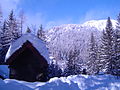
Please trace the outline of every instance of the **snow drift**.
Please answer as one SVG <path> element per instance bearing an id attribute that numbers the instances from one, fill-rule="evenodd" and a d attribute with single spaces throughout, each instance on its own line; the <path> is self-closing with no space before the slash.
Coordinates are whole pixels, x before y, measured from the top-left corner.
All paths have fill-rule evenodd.
<path id="1" fill-rule="evenodd" d="M 81 75 L 74 75 L 76 76 L 71 76 L 58 78 L 56 77 L 51 79 L 47 82 L 46 83 L 38 82 L 31 83 L 22 81 L 12 80 L 8 79 L 4 80 L 0 80 L 0 90 L 120 90 L 120 80 L 113 76 L 109 75 L 99 75 L 95 76 Z"/>
<path id="2" fill-rule="evenodd" d="M 5 78 L 9 78 L 9 70 L 8 65 L 0 65 L 0 75 Z"/>

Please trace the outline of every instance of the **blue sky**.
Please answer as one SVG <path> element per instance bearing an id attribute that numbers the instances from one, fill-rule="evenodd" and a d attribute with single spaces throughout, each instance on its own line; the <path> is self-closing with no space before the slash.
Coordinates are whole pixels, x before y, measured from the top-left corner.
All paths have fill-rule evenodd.
<path id="1" fill-rule="evenodd" d="M 93 20 L 106 19 L 109 15 L 112 19 L 116 19 L 116 17 L 120 11 L 120 0 L 1 0 L 0 2 L 3 10 L 3 14 L 4 12 L 6 16 L 10 11 L 12 9 L 14 9 L 15 13 L 18 13 L 19 11 L 19 10 L 23 9 L 25 13 L 26 17 L 26 23 L 29 25 L 34 25 L 36 24 L 37 26 L 41 24 L 48 28 L 55 25 L 68 24 L 79 24 L 89 20 Z"/>

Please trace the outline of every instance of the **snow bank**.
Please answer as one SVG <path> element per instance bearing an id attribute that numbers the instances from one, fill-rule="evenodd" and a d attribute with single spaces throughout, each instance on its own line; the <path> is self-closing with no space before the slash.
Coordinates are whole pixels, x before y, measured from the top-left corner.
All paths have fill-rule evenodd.
<path id="1" fill-rule="evenodd" d="M 4 80 L 0 80 L 0 90 L 120 90 L 120 79 L 118 79 L 112 76 L 108 75 L 91 76 L 83 75 L 79 75 L 75 76 L 71 76 L 58 78 L 56 77 L 51 79 L 47 82 L 46 83 L 36 82 L 32 83 L 21 81 L 7 79 L 3 81 Z"/>
<path id="2" fill-rule="evenodd" d="M 36 37 L 35 35 L 28 33 L 23 35 L 22 35 L 19 39 L 12 43 L 11 44 L 9 49 L 6 55 L 5 60 L 5 61 L 17 50 L 22 47 L 22 46 L 27 40 L 31 42 L 33 45 L 39 52 L 47 61 L 49 63 L 50 62 L 49 55 L 48 51 L 44 42 Z"/>
<path id="3" fill-rule="evenodd" d="M 0 75 L 4 77 L 5 78 L 9 78 L 9 70 L 8 65 L 0 65 Z"/>

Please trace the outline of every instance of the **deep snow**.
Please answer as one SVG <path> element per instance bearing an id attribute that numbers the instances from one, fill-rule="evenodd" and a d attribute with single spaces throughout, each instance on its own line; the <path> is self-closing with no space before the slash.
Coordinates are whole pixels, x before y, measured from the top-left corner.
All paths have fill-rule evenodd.
<path id="1" fill-rule="evenodd" d="M 56 77 L 51 79 L 47 82 L 46 83 L 40 82 L 36 82 L 32 83 L 28 82 L 7 79 L 5 80 L 0 80 L 0 90 L 120 90 L 120 79 L 115 78 L 114 76 L 108 75 L 99 75 L 95 76 L 81 75 L 74 76 L 76 75 L 72 76 L 58 78 Z"/>
<path id="2" fill-rule="evenodd" d="M 9 78 L 9 72 L 8 65 L 0 65 L 0 75 L 5 78 Z"/>

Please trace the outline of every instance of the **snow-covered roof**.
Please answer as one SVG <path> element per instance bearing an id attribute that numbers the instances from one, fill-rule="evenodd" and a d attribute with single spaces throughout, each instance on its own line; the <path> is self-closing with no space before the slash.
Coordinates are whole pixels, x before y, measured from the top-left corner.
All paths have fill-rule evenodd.
<path id="1" fill-rule="evenodd" d="M 14 42 L 11 43 L 10 48 L 9 48 L 5 58 L 5 63 L 9 57 L 17 50 L 22 47 L 23 44 L 27 41 L 31 42 L 32 44 L 39 52 L 47 61 L 49 64 L 50 60 L 49 57 L 49 53 L 46 47 L 45 42 L 44 42 L 40 39 L 35 36 L 35 35 L 29 33 L 23 34 L 19 39 Z"/>

